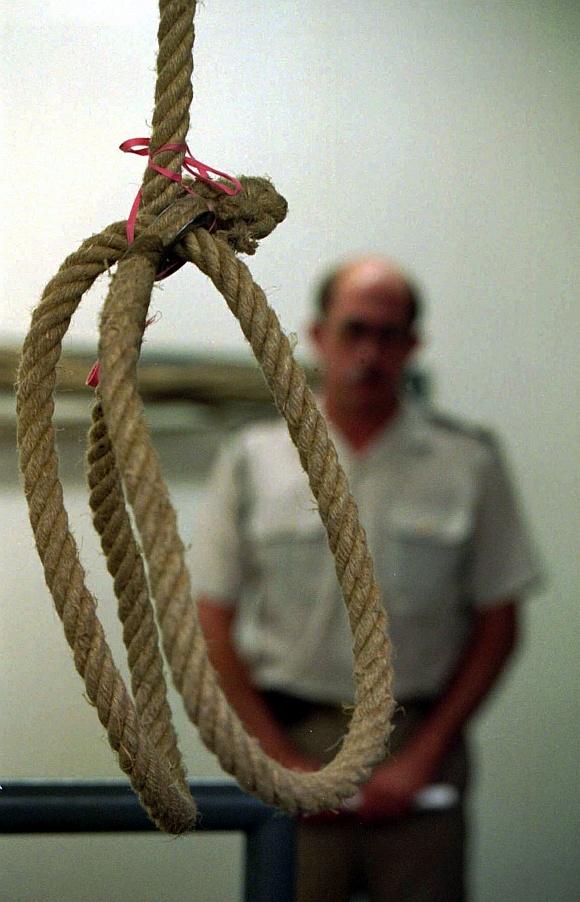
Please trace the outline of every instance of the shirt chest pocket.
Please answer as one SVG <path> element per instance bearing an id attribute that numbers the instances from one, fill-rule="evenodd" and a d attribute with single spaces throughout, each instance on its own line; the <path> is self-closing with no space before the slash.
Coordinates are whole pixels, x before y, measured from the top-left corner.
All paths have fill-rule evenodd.
<path id="1" fill-rule="evenodd" d="M 257 507 L 253 512 L 248 524 L 248 535 L 256 572 L 256 581 L 265 602 L 274 607 L 282 605 L 310 605 L 317 598 L 321 570 L 333 562 L 328 547 L 326 533 L 313 501 L 306 504 L 294 503 L 292 498 L 285 498 L 276 503 Z"/>
<path id="2" fill-rule="evenodd" d="M 393 593 L 391 599 L 392 608 L 400 613 L 418 614 L 438 611 L 442 613 L 449 606 L 457 602 L 468 554 L 469 540 L 472 529 L 472 518 L 468 509 L 458 509 L 451 511 L 392 511 L 389 520 L 389 552 Z"/>

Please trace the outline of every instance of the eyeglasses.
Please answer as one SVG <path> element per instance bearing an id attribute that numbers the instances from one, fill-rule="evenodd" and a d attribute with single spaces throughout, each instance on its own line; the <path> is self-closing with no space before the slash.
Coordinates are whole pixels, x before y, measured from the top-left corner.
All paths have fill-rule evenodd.
<path id="1" fill-rule="evenodd" d="M 380 346 L 384 347 L 396 345 L 407 341 L 410 337 L 410 331 L 408 327 L 404 327 L 388 324 L 380 326 L 374 326 L 360 320 L 350 319 L 341 324 L 340 328 L 340 332 L 343 338 L 353 344 L 369 340 L 377 342 Z"/>

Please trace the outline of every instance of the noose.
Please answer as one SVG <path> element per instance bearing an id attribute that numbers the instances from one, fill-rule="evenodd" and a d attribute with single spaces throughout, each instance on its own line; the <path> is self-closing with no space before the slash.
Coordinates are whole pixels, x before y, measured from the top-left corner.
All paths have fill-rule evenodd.
<path id="1" fill-rule="evenodd" d="M 194 0 L 160 0 L 159 46 L 153 129 L 132 242 L 128 239 L 126 221 L 116 222 L 83 243 L 63 264 L 43 292 L 24 343 L 17 385 L 18 438 L 21 471 L 38 553 L 78 671 L 122 768 L 151 818 L 162 829 L 177 834 L 193 826 L 196 815 L 168 706 L 156 619 L 173 681 L 205 744 L 245 790 L 288 811 L 314 812 L 337 807 L 353 794 L 384 756 L 393 707 L 391 659 L 386 620 L 358 512 L 323 418 L 273 310 L 236 252 L 251 253 L 285 216 L 286 204 L 267 179 L 241 178 L 237 196 L 225 195 L 218 184 L 181 179 L 191 99 Z M 353 635 L 355 704 L 347 734 L 334 760 L 316 773 L 296 773 L 268 758 L 228 705 L 208 657 L 196 613 L 175 514 L 147 428 L 137 384 L 137 366 L 153 283 L 169 259 L 194 263 L 213 282 L 242 326 L 296 447 L 326 528 Z M 132 696 L 115 665 L 85 575 L 63 502 L 53 421 L 56 374 L 63 338 L 82 297 L 99 275 L 117 263 L 101 318 L 99 352 L 100 376 L 88 446 L 88 476 L 93 519 L 113 579 L 131 674 Z M 131 506 L 140 539 L 135 537 L 127 506 Z"/>

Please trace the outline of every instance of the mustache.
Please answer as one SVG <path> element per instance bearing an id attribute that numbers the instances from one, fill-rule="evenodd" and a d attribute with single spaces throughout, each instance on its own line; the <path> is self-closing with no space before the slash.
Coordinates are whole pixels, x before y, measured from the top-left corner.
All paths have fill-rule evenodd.
<path id="1" fill-rule="evenodd" d="M 371 364 L 368 365 L 361 365 L 353 368 L 347 373 L 346 378 L 347 384 L 354 387 L 368 383 L 373 383 L 385 380 L 381 369 Z"/>

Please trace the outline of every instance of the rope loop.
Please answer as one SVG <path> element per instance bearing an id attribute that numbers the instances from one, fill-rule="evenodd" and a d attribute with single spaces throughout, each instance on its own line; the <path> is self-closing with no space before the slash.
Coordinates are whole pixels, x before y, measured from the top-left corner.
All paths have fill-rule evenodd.
<path id="1" fill-rule="evenodd" d="M 234 197 L 203 181 L 166 177 L 161 170 L 180 173 L 187 132 L 191 94 L 194 0 L 160 0 L 158 71 L 151 147 L 159 149 L 159 166 L 146 168 L 132 242 L 124 220 L 87 239 L 63 264 L 45 288 L 24 343 L 17 384 L 18 441 L 23 482 L 38 553 L 79 674 L 121 766 L 153 821 L 163 830 L 178 834 L 194 826 L 196 814 L 171 717 L 160 644 L 190 719 L 197 724 L 202 740 L 244 789 L 291 812 L 313 812 L 337 807 L 351 796 L 385 754 L 393 708 L 391 655 L 384 612 L 358 512 L 323 418 L 273 310 L 237 253 L 254 254 L 258 243 L 284 219 L 288 207 L 268 179 L 240 177 L 242 190 Z M 353 635 L 355 706 L 345 740 L 333 761 L 316 773 L 296 773 L 268 758 L 227 703 L 210 663 L 197 616 L 175 513 L 148 430 L 137 385 L 137 367 L 153 286 L 163 262 L 174 257 L 193 263 L 220 291 L 250 344 L 298 452 L 326 528 Z M 88 479 L 93 519 L 114 585 L 131 677 L 131 693 L 125 685 L 108 646 L 64 506 L 53 420 L 56 373 L 65 333 L 81 300 L 96 278 L 117 263 L 101 318 L 99 352 L 102 369 L 88 442 Z"/>

